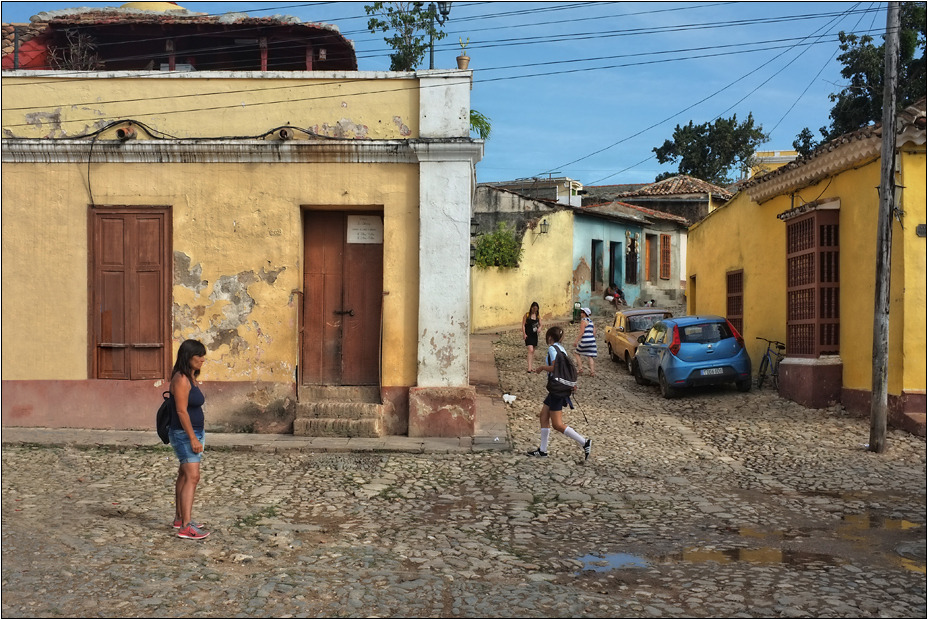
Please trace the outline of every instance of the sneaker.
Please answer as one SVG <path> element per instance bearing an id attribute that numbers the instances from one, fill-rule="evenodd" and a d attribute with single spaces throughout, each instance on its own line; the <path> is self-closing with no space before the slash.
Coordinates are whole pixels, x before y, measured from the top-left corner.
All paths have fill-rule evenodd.
<path id="1" fill-rule="evenodd" d="M 198 540 L 208 537 L 210 533 L 197 527 L 194 523 L 189 523 L 186 527 L 179 530 L 177 536 L 181 538 Z"/>
<path id="2" fill-rule="evenodd" d="M 546 452 L 541 451 L 540 449 L 535 449 L 537 450 L 530 451 L 526 453 L 527 456 L 538 457 L 546 458 L 549 454 Z"/>
<path id="3" fill-rule="evenodd" d="M 183 525 L 183 520 L 177 519 L 173 521 L 173 529 L 181 529 Z M 191 525 L 195 526 L 196 528 L 200 529 L 205 528 L 203 524 L 191 520 Z"/>
<path id="4" fill-rule="evenodd" d="M 583 448 L 585 455 L 585 460 L 588 460 L 590 456 L 591 452 L 591 448 L 592 440 L 588 438 L 584 444 Z"/>

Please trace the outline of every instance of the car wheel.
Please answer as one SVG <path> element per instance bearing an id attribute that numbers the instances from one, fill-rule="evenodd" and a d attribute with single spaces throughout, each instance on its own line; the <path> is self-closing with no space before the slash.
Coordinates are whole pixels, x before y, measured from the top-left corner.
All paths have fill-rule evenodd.
<path id="1" fill-rule="evenodd" d="M 752 387 L 752 381 L 749 379 L 745 379 L 747 380 L 737 381 L 736 384 L 737 389 L 741 392 L 749 392 Z"/>
<path id="2" fill-rule="evenodd" d="M 677 390 L 670 385 L 667 380 L 663 372 L 659 370 L 659 383 L 662 394 L 664 398 L 669 399 L 674 398 L 677 394 Z"/>
<path id="3" fill-rule="evenodd" d="M 627 351 L 625 354 L 625 362 L 626 368 L 629 374 L 634 374 L 633 364 L 632 359 Z"/>
<path id="4" fill-rule="evenodd" d="M 619 363 L 621 361 L 619 357 L 617 356 L 612 347 L 611 344 L 607 343 L 607 348 L 610 356 L 613 362 Z"/>
<path id="5" fill-rule="evenodd" d="M 649 381 L 642 376 L 637 360 L 633 360 L 632 363 L 633 368 L 631 373 L 634 375 L 636 383 L 639 385 L 650 385 L 650 381 Z"/>

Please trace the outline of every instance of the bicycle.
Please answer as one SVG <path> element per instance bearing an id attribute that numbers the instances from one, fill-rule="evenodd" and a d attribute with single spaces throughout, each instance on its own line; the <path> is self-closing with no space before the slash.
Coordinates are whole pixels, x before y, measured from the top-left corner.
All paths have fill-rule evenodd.
<path id="1" fill-rule="evenodd" d="M 767 349 L 760 363 L 757 380 L 757 388 L 761 389 L 769 371 L 775 388 L 778 389 L 779 384 L 778 375 L 779 362 L 785 357 L 784 351 L 786 347 L 784 343 L 777 341 L 759 337 L 755 339 L 763 340 L 767 342 Z"/>

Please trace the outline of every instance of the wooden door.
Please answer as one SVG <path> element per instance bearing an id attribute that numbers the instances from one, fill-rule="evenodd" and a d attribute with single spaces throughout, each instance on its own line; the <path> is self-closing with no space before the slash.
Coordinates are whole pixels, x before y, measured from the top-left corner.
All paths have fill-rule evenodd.
<path id="1" fill-rule="evenodd" d="M 166 209 L 135 209 L 106 208 L 93 211 L 92 284 L 93 377 L 104 379 L 122 379 L 135 380 L 164 378 L 169 370 L 169 346 L 170 328 L 168 321 L 170 300 L 168 214 Z"/>
<path id="2" fill-rule="evenodd" d="M 301 348 L 302 382 L 308 385 L 378 385 L 380 378 L 380 343 L 382 303 L 383 259 L 382 215 L 306 211 L 304 219 L 304 271 L 303 336 Z"/>

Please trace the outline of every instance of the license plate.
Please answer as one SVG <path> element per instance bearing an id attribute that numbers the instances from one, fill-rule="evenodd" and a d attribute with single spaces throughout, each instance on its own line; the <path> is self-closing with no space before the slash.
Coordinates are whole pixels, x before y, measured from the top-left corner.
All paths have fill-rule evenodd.
<path id="1" fill-rule="evenodd" d="M 701 369 L 700 374 L 704 376 L 709 375 L 720 375 L 724 373 L 724 368 L 711 368 L 707 369 Z"/>

